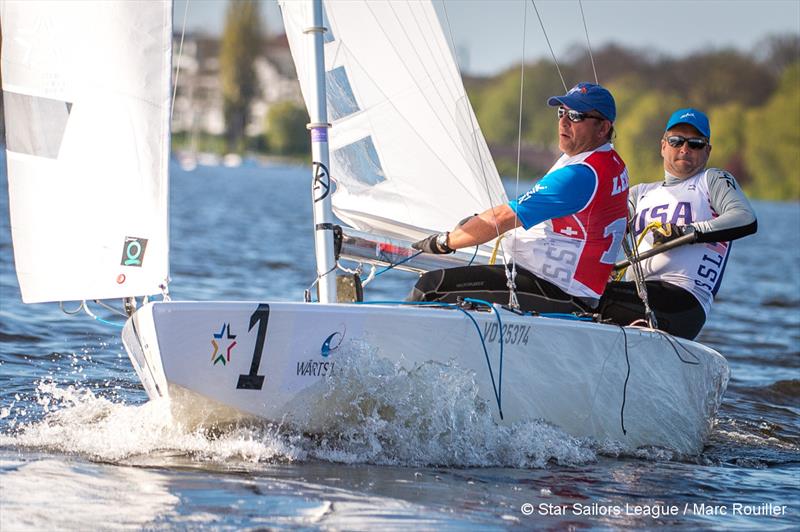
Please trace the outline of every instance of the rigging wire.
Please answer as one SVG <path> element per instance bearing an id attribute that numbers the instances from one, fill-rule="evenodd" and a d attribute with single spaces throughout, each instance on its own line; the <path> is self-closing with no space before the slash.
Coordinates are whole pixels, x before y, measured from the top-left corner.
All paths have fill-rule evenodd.
<path id="1" fill-rule="evenodd" d="M 522 47 L 520 71 L 519 111 L 518 124 L 517 153 L 516 169 L 515 192 L 514 198 L 519 198 L 519 188 L 521 157 L 524 90 L 525 54 L 527 30 L 527 6 L 524 0 L 522 4 L 523 10 Z M 511 272 L 506 267 L 507 284 L 509 291 L 509 306 L 519 310 L 519 303 L 515 292 L 516 266 L 515 252 L 517 245 L 517 239 L 513 238 L 512 244 L 511 261 Z M 518 218 L 515 215 L 514 220 L 513 235 L 516 235 Z"/>
<path id="2" fill-rule="evenodd" d="M 69 310 L 65 308 L 63 300 L 58 303 L 61 310 L 61 311 L 68 315 L 75 315 L 79 313 L 83 308 L 85 304 L 85 301 L 81 301 L 79 302 L 79 306 L 74 310 Z"/>
<path id="3" fill-rule="evenodd" d="M 563 86 L 566 93 L 568 89 L 557 60 L 548 36 L 546 31 L 540 14 L 534 0 L 531 0 L 531 4 L 532 4 L 539 20 L 541 28 L 549 49 Z"/>
<path id="4" fill-rule="evenodd" d="M 338 261 L 327 271 L 321 274 L 318 273 L 316 278 L 308 288 L 304 290 L 304 302 L 311 302 L 311 291 L 321 280 L 323 278 L 336 270 L 338 266 Z"/>
<path id="5" fill-rule="evenodd" d="M 623 238 L 622 245 L 624 251 L 631 265 L 634 275 L 634 280 L 638 295 L 642 302 L 644 307 L 646 321 L 652 329 L 657 329 L 657 320 L 654 312 L 649 305 L 646 282 L 642 264 L 639 257 L 638 244 L 635 239 L 635 234 L 634 221 L 632 218 L 627 220 L 628 228 L 628 238 Z M 628 240 L 632 241 L 629 244 Z"/>
<path id="6" fill-rule="evenodd" d="M 584 28 L 589 56 L 593 71 L 596 84 L 599 84 L 597 72 L 594 61 L 593 54 L 589 37 L 588 29 L 581 0 L 577 0 L 579 5 Z"/>
<path id="7" fill-rule="evenodd" d="M 186 25 L 186 21 L 188 12 L 188 7 L 190 0 L 186 0 L 183 20 L 181 34 L 178 56 L 177 60 L 176 69 L 170 112 L 170 118 L 171 120 L 174 112 L 174 106 L 176 98 L 180 69 L 182 53 L 184 41 Z"/>
<path id="8" fill-rule="evenodd" d="M 95 303 L 104 308 L 110 311 L 127 319 L 128 315 L 118 309 L 115 308 L 101 300 L 95 299 L 94 302 Z"/>
<path id="9" fill-rule="evenodd" d="M 474 138 L 477 150 L 480 160 L 481 170 L 492 212 L 492 220 L 494 224 L 495 232 L 497 239 L 495 247 L 501 247 L 502 236 L 495 211 L 495 203 L 493 200 L 481 154 L 478 136 L 479 127 L 474 123 L 475 119 L 473 113 L 469 113 Z M 511 271 L 506 266 L 505 269 L 509 291 L 509 306 L 518 310 L 519 306 L 516 294 L 515 288 L 515 281 L 516 273 L 515 262 L 512 255 Z M 455 43 L 447 9 L 447 3 L 443 2 L 444 11 L 450 40 L 450 44 L 453 51 L 454 61 L 459 74 L 459 78 L 463 80 L 455 51 Z M 516 191 L 518 196 L 519 182 L 519 172 L 522 116 L 522 94 L 523 86 L 521 83 L 520 92 L 520 106 L 518 144 L 517 171 L 517 180 Z M 526 24 L 524 21 L 523 26 L 523 57 L 521 67 L 524 73 L 524 57 Z M 464 91 L 466 97 L 466 89 Z"/>
<path id="10" fill-rule="evenodd" d="M 632 268 L 634 273 L 634 281 L 638 296 L 642 302 L 644 307 L 645 320 L 650 328 L 656 329 L 658 325 L 656 317 L 649 305 L 646 282 L 641 264 L 639 264 L 638 251 L 635 247 L 628 245 L 626 240 L 623 240 L 623 249 L 631 262 L 636 261 L 636 264 L 632 264 Z"/>
<path id="11" fill-rule="evenodd" d="M 411 260 L 424 252 L 419 251 L 395 263 L 391 263 L 387 266 L 381 270 L 380 270 L 375 273 L 375 277 L 400 265 Z"/>
<path id="12" fill-rule="evenodd" d="M 495 203 L 493 199 L 487 176 L 478 138 L 478 134 L 479 128 L 475 121 L 474 113 L 468 113 L 478 156 L 487 196 L 492 210 L 495 232 L 498 239 L 501 237 L 497 221 L 497 217 L 494 211 Z M 447 2 L 443 1 L 442 3 L 450 41 L 454 62 L 463 86 L 463 78 L 455 50 L 456 50 L 452 29 L 447 8 Z M 466 99 L 468 99 L 465 87 L 464 94 Z"/>

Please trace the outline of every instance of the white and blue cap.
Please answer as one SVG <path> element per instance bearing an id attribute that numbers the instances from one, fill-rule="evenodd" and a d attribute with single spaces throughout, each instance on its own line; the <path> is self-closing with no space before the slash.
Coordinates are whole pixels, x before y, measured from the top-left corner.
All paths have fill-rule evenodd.
<path id="1" fill-rule="evenodd" d="M 562 105 L 568 108 L 581 112 L 587 112 L 595 110 L 607 119 L 613 122 L 616 117 L 616 108 L 614 99 L 610 92 L 599 84 L 580 82 L 568 91 L 566 95 L 562 96 L 553 96 L 549 98 L 547 102 L 549 106 L 558 106 Z"/>
<path id="2" fill-rule="evenodd" d="M 706 115 L 702 112 L 693 108 L 686 108 L 677 110 L 673 113 L 668 121 L 665 131 L 679 124 L 687 124 L 695 128 L 700 134 L 709 139 L 711 135 L 709 121 Z"/>

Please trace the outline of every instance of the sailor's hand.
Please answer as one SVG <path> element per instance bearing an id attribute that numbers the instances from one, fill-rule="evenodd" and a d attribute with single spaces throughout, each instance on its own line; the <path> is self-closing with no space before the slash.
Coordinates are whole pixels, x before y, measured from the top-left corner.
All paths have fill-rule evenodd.
<path id="1" fill-rule="evenodd" d="M 653 247 L 659 246 L 684 235 L 690 234 L 694 237 L 689 243 L 696 242 L 700 233 L 691 225 L 686 225 L 682 226 L 671 223 L 667 223 L 658 228 L 653 231 Z"/>
<path id="2" fill-rule="evenodd" d="M 450 233 L 447 232 L 443 233 L 439 233 L 433 234 L 424 239 L 412 244 L 412 247 L 423 252 L 434 254 L 444 254 L 453 253 L 455 250 L 449 247 L 447 242 L 449 234 Z"/>

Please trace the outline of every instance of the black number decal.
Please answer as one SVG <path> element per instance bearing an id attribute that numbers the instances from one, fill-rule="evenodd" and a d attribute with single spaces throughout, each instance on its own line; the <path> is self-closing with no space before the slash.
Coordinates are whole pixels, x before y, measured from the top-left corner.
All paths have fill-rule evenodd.
<path id="1" fill-rule="evenodd" d="M 253 326 L 258 323 L 257 337 L 249 373 L 240 375 L 237 384 L 237 389 L 262 390 L 265 375 L 258 375 L 258 372 L 265 340 L 269 315 L 269 304 L 259 304 L 256 310 L 250 317 L 250 323 L 248 331 L 252 330 Z"/>
<path id="2" fill-rule="evenodd" d="M 716 260 L 715 260 L 711 257 L 710 257 L 706 254 L 704 254 L 703 259 L 701 260 L 710 262 L 718 267 L 722 267 L 722 259 L 723 261 L 722 255 L 718 255 Z"/>

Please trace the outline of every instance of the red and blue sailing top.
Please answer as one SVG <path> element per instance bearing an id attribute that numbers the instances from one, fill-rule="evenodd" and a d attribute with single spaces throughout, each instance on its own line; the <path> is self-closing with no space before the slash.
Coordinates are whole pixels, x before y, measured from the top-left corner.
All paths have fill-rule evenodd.
<path id="1" fill-rule="evenodd" d="M 507 261 L 513 257 L 517 264 L 575 296 L 597 299 L 602 295 L 620 250 L 626 226 L 628 182 L 628 176 L 625 164 L 609 143 L 596 149 L 571 156 L 562 155 L 549 172 L 529 190 L 518 198 L 509 202 L 523 226 L 513 231 L 504 246 Z"/>

